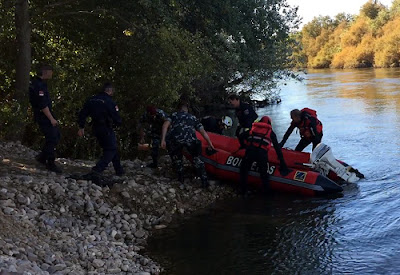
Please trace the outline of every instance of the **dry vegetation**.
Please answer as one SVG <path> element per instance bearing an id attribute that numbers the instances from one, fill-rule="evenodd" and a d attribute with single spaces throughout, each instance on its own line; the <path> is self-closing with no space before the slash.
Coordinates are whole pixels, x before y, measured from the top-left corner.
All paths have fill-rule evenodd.
<path id="1" fill-rule="evenodd" d="M 334 18 L 320 16 L 315 18 L 310 23 L 306 24 L 300 33 L 296 34 L 298 42 L 301 46 L 296 54 L 297 66 L 301 67 L 318 68 L 337 68 L 341 69 L 348 68 L 382 67 L 398 67 L 400 63 L 400 0 L 394 0 L 391 7 L 388 8 L 377 2 L 370 0 L 361 7 L 359 15 L 354 16 L 343 14 L 339 14 Z"/>

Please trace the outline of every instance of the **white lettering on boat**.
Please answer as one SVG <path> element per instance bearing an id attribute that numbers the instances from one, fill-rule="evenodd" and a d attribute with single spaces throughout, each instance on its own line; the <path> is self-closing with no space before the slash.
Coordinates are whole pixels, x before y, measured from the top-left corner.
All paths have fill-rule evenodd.
<path id="1" fill-rule="evenodd" d="M 240 167 L 242 160 L 242 158 L 231 156 L 230 155 L 227 159 L 225 164 L 234 167 Z M 276 168 L 274 165 L 269 165 L 271 164 L 267 163 L 267 170 L 268 174 L 273 174 Z M 250 169 L 252 171 L 259 172 L 259 168 L 256 162 L 253 162 L 253 163 Z"/>

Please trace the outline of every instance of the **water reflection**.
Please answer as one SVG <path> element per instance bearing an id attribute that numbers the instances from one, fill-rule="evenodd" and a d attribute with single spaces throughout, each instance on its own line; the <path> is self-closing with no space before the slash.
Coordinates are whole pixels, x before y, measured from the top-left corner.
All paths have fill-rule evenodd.
<path id="1" fill-rule="evenodd" d="M 163 263 L 167 268 L 167 274 L 194 274 L 221 274 L 291 274 L 294 270 L 298 273 L 308 273 L 312 270 L 319 273 L 325 273 L 332 269 L 333 248 L 335 243 L 336 229 L 331 230 L 331 225 L 336 223 L 335 207 L 329 200 L 319 199 L 309 199 L 305 200 L 276 194 L 267 197 L 258 195 L 251 200 L 236 200 L 222 203 L 202 214 L 185 222 L 181 225 L 153 238 L 150 243 L 152 254 L 159 252 L 168 251 L 168 256 Z M 173 263 L 169 262 L 170 258 L 174 259 Z"/>
<path id="2" fill-rule="evenodd" d="M 392 69 L 367 69 L 355 70 L 346 72 L 334 70 L 320 70 L 316 71 L 310 70 L 306 77 L 309 94 L 315 96 L 325 96 L 324 93 L 335 93 L 337 98 L 341 98 L 360 99 L 368 105 L 367 111 L 378 112 L 382 112 L 384 108 L 393 108 L 393 106 L 400 106 L 400 78 L 400 68 L 394 68 Z"/>

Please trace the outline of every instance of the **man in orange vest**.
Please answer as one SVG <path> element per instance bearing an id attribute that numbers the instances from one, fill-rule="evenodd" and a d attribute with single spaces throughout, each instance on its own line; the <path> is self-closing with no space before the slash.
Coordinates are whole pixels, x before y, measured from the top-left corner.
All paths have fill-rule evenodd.
<path id="1" fill-rule="evenodd" d="M 273 145 L 280 161 L 280 173 L 285 176 L 290 172 L 284 160 L 282 152 L 277 139 L 276 135 L 272 129 L 271 120 L 268 116 L 263 116 L 259 122 L 254 122 L 247 138 L 245 141 L 246 147 L 245 155 L 241 163 L 240 172 L 241 194 L 245 195 L 247 191 L 247 182 L 248 172 L 255 161 L 259 168 L 260 176 L 262 180 L 264 190 L 268 190 L 269 186 L 268 161 L 268 152 L 272 144 Z"/>
<path id="2" fill-rule="evenodd" d="M 304 108 L 301 110 L 295 109 L 290 112 L 291 117 L 292 121 L 283 138 L 281 142 L 280 141 L 280 146 L 283 147 L 286 141 L 296 126 L 300 132 L 301 139 L 297 146 L 296 145 L 295 151 L 301 151 L 311 143 L 313 144 L 313 149 L 321 142 L 323 134 L 322 127 L 323 129 L 322 123 L 318 120 L 317 116 L 316 111 L 308 108 Z"/>

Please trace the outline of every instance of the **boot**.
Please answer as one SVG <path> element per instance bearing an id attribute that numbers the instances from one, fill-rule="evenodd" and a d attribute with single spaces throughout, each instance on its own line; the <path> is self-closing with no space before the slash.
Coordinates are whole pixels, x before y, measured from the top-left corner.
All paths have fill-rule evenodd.
<path id="1" fill-rule="evenodd" d="M 247 198 L 247 184 L 240 184 L 238 187 L 238 195 L 239 195 L 243 198 Z"/>
<path id="2" fill-rule="evenodd" d="M 157 168 L 158 166 L 158 164 L 157 157 L 152 156 L 154 157 L 152 157 L 153 162 L 147 165 L 147 167 L 152 168 Z"/>
<path id="3" fill-rule="evenodd" d="M 202 182 L 202 188 L 206 189 L 207 188 L 209 187 L 209 183 L 207 179 L 203 179 L 201 180 Z"/>
<path id="4" fill-rule="evenodd" d="M 46 165 L 47 161 L 44 155 L 42 154 L 44 153 L 41 153 L 35 156 L 35 160 L 42 164 Z"/>
<path id="5" fill-rule="evenodd" d="M 91 172 L 82 176 L 82 179 L 86 180 L 91 181 L 96 184 L 99 185 L 101 181 L 101 173 L 100 173 L 96 171 L 92 170 Z"/>
<path id="6" fill-rule="evenodd" d="M 178 181 L 183 184 L 184 184 L 184 179 L 183 172 L 182 174 L 178 174 Z"/>
<path id="7" fill-rule="evenodd" d="M 125 173 L 124 169 L 121 167 L 121 168 L 116 170 L 115 172 L 116 176 L 123 176 Z"/>
<path id="8" fill-rule="evenodd" d="M 148 163 L 147 167 L 152 168 L 157 168 L 158 167 L 157 163 L 153 162 L 149 164 Z"/>
<path id="9" fill-rule="evenodd" d="M 50 171 L 54 172 L 58 174 L 61 174 L 62 172 L 62 170 L 56 165 L 54 160 L 50 159 L 47 162 L 46 168 Z"/>
<path id="10" fill-rule="evenodd" d="M 120 165 L 116 166 L 118 167 L 114 167 L 115 173 L 116 176 L 120 177 L 124 175 L 125 175 L 125 171 L 123 167 Z"/>

